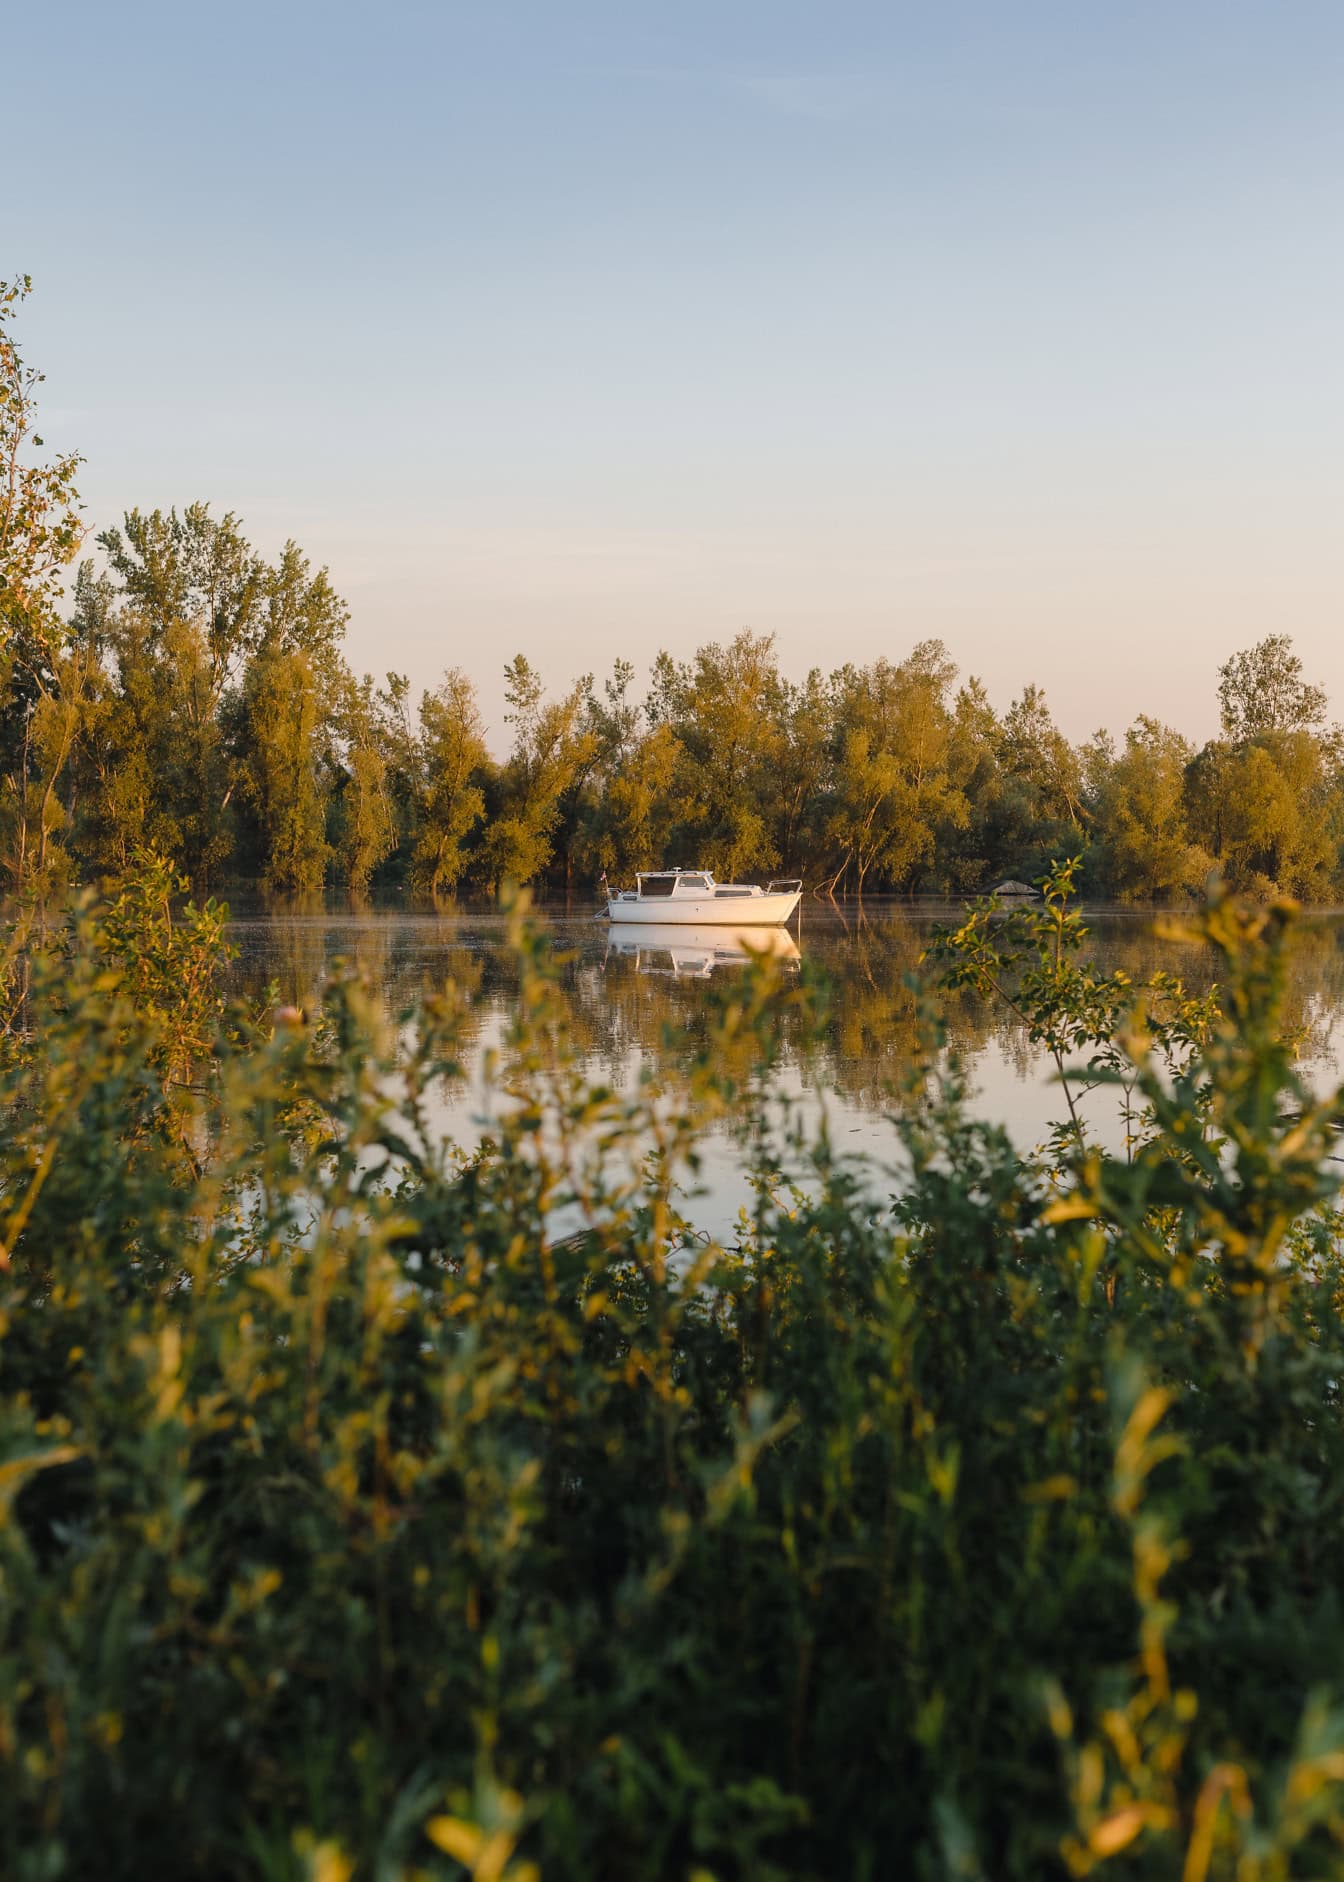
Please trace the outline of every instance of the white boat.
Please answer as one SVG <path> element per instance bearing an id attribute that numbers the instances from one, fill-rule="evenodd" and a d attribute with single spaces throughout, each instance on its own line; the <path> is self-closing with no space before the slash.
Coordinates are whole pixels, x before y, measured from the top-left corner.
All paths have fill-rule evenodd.
<path id="1" fill-rule="evenodd" d="M 716 969 L 745 966 L 751 955 L 764 955 L 784 963 L 796 963 L 800 958 L 798 942 L 780 925 L 732 928 L 722 926 L 696 927 L 649 922 L 624 924 L 611 930 L 606 958 L 629 960 L 638 973 L 663 974 L 678 978 L 711 979 Z"/>
<path id="2" fill-rule="evenodd" d="M 764 888 L 754 884 L 717 884 L 710 872 L 679 869 L 638 873 L 636 889 L 607 896 L 607 913 L 612 922 L 732 926 L 781 925 L 789 920 L 797 908 L 802 894 L 802 880 L 772 881 Z"/>

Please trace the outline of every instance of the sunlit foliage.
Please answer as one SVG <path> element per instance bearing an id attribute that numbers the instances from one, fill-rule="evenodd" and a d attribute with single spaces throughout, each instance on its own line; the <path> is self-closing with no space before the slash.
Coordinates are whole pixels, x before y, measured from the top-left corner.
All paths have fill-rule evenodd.
<path id="1" fill-rule="evenodd" d="M 818 1140 L 792 1151 L 792 1187 L 759 1127 L 777 1041 L 826 1028 L 820 990 L 761 973 L 713 993 L 705 1035 L 672 1072 L 625 1098 L 582 1077 L 542 942 L 516 932 L 517 1021 L 500 1061 L 497 1139 L 467 1159 L 434 1138 L 431 1094 L 468 1064 L 472 997 L 454 984 L 390 1025 L 356 979 L 333 984 L 320 1015 L 222 1001 L 220 909 L 184 907 L 160 858 L 140 856 L 116 901 L 13 939 L 0 1060 L 0 1867 L 7 1876 L 640 1879 L 1092 1875 L 1237 1881 L 1335 1873 L 1344 1857 L 1344 1630 L 1339 1599 L 1344 1298 L 1332 1147 L 1344 1108 L 1302 1087 L 1283 1024 L 1291 910 L 1217 902 L 1196 926 L 1222 963 L 1215 999 L 1098 972 L 1061 870 L 1038 910 L 977 910 L 945 944 L 946 969 L 1016 1004 L 1075 1085 L 1108 1079 L 1135 1119 L 1125 1152 L 1109 1157 L 1069 1121 L 1039 1161 L 967 1114 L 957 1073 L 941 1059 L 927 976 L 900 1129 L 905 1174 L 894 1198 Z M 677 1196 L 707 1129 L 729 1120 L 758 1151 L 755 1206 L 727 1245 L 691 1237 Z"/>

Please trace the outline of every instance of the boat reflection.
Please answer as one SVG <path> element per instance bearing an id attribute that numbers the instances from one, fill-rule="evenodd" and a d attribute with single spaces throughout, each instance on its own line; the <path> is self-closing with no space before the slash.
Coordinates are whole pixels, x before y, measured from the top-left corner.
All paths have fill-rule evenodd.
<path id="1" fill-rule="evenodd" d="M 797 963 L 801 957 L 798 942 L 785 928 L 766 926 L 688 926 L 659 923 L 627 923 L 610 930 L 605 960 L 630 961 L 638 973 L 667 975 L 679 979 L 709 979 L 717 968 L 744 966 L 752 955 L 765 955 L 783 963 Z"/>

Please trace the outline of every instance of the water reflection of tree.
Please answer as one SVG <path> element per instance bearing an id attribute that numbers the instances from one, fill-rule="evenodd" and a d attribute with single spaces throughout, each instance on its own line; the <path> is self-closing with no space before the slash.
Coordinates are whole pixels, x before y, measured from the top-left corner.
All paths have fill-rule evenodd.
<path id="1" fill-rule="evenodd" d="M 499 935 L 489 947 L 474 942 L 451 916 L 409 917 L 353 906 L 349 915 L 328 913 L 319 905 L 292 904 L 231 923 L 229 938 L 238 952 L 231 971 L 234 991 L 255 1002 L 273 989 L 278 1000 L 314 1012 L 320 1006 L 324 988 L 335 974 L 353 970 L 374 991 L 391 1017 L 452 986 L 460 991 L 471 1015 L 464 1036 L 465 1047 L 478 1040 L 492 1008 L 508 1008 L 517 992 L 517 974 Z"/>
<path id="2" fill-rule="evenodd" d="M 487 1028 L 502 1033 L 515 1009 L 519 982 L 503 922 L 447 908 L 430 916 L 356 910 L 338 915 L 300 906 L 237 924 L 236 985 L 255 998 L 273 981 L 279 998 L 314 1009 L 324 982 L 342 960 L 355 968 L 394 1013 L 453 983 L 465 996 L 474 1017 L 463 1043 L 470 1050 Z M 810 917 L 801 941 L 803 961 L 830 985 L 830 1020 L 819 1046 L 809 1053 L 802 1014 L 789 1007 L 779 1017 L 778 1061 L 810 1083 L 824 1082 L 861 1108 L 889 1105 L 915 1053 L 920 1018 L 910 976 L 934 977 L 920 961 L 935 926 L 959 913 L 959 909 L 904 905 Z M 708 979 L 650 970 L 648 960 L 610 950 L 604 925 L 559 921 L 552 928 L 558 986 L 570 1041 L 596 1078 L 622 1083 L 641 1059 L 655 1058 L 673 1067 L 703 1049 L 709 1030 Z M 1335 917 L 1304 918 L 1289 960 L 1286 1016 L 1305 1057 L 1327 1061 L 1335 1055 L 1337 1022 L 1344 1007 L 1344 925 Z M 1099 912 L 1091 918 L 1087 952 L 1106 970 L 1120 968 L 1139 986 L 1160 970 L 1181 976 L 1192 991 L 1204 991 L 1215 976 L 1213 957 L 1203 945 L 1177 940 L 1134 912 Z M 970 1063 L 991 1052 L 1029 1078 L 1042 1060 L 1015 1016 L 960 992 L 943 1000 L 947 1043 Z M 721 985 L 741 968 L 716 964 L 708 978 Z"/>
<path id="3" fill-rule="evenodd" d="M 889 1103 L 917 1052 L 921 1022 L 920 1001 L 910 979 L 929 984 L 921 959 L 931 929 L 928 920 L 892 910 L 874 918 L 865 912 L 843 924 L 840 936 L 821 938 L 820 947 L 835 988 L 834 1023 L 823 1051 L 826 1081 L 855 1103 L 872 1106 Z M 996 1021 L 983 1006 L 961 994 L 941 1002 L 949 1045 L 969 1057 L 983 1045 Z"/>

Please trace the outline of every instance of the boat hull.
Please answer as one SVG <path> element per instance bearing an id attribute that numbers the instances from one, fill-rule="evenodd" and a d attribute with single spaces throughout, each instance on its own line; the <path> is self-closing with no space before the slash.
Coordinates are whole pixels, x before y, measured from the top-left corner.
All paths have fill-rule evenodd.
<path id="1" fill-rule="evenodd" d="M 803 893 L 799 890 L 755 895 L 677 894 L 667 897 L 630 899 L 608 898 L 607 915 L 613 923 L 666 926 L 711 926 L 744 929 L 757 926 L 777 926 L 786 923 L 797 909 Z"/>

